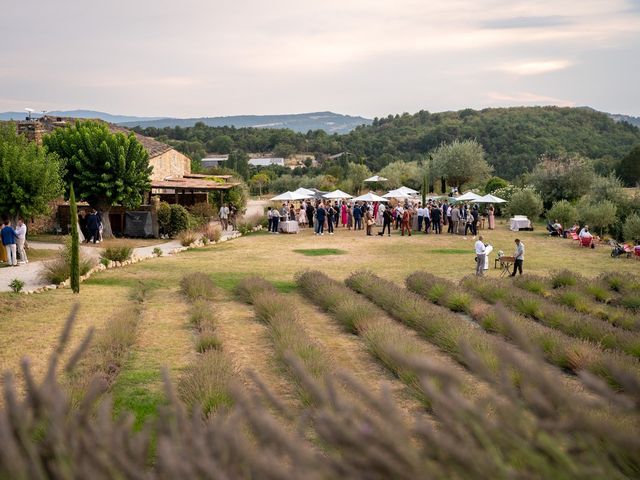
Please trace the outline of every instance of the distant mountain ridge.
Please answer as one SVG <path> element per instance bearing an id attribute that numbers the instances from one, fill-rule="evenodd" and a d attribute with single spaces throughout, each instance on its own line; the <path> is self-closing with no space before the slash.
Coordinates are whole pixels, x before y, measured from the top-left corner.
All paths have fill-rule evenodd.
<path id="1" fill-rule="evenodd" d="M 151 127 L 159 128 L 180 126 L 184 128 L 193 126 L 200 121 L 208 126 L 219 127 L 232 126 L 238 128 L 248 127 L 259 128 L 282 128 L 304 133 L 310 130 L 323 130 L 329 133 L 335 133 L 342 134 L 350 132 L 360 125 L 372 125 L 372 120 L 364 117 L 345 115 L 327 111 L 296 114 L 266 115 L 244 115 L 213 117 L 178 118 L 168 117 L 151 117 L 124 115 L 116 115 L 98 111 L 81 109 L 75 110 L 46 112 L 46 115 L 77 118 L 99 119 L 126 127 L 133 127 L 138 126 L 142 128 Z M 603 112 L 615 121 L 620 122 L 624 121 L 640 128 L 640 117 L 628 115 Z M 0 121 L 15 120 L 24 120 L 27 116 L 27 112 L 0 112 Z M 39 118 L 43 113 L 33 112 L 32 118 Z M 596 111 L 590 107 L 579 107 L 586 109 Z"/>
<path id="2" fill-rule="evenodd" d="M 248 127 L 259 128 L 275 128 L 288 129 L 298 132 L 305 133 L 310 130 L 323 130 L 329 133 L 348 133 L 360 125 L 370 125 L 373 121 L 364 117 L 345 115 L 327 111 L 296 114 L 270 115 L 245 115 L 218 117 L 205 117 L 181 119 L 167 118 L 157 120 L 129 121 L 120 124 L 129 127 L 138 126 L 142 128 L 151 127 L 159 128 L 170 127 L 191 127 L 200 122 L 212 127 L 219 127 L 232 126 L 238 128 Z"/>

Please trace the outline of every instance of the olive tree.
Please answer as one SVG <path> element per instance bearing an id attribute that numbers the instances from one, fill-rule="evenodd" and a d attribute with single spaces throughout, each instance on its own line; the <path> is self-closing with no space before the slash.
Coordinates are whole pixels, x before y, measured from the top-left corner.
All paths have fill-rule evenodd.
<path id="1" fill-rule="evenodd" d="M 635 244 L 640 244 L 640 217 L 637 213 L 633 213 L 627 217 L 624 224 L 623 231 L 624 239 Z"/>
<path id="2" fill-rule="evenodd" d="M 506 210 L 510 216 L 519 215 L 524 215 L 533 221 L 537 219 L 541 214 L 543 210 L 543 203 L 539 194 L 533 190 L 528 188 L 527 188 L 514 192 L 507 205 Z"/>
<path id="3" fill-rule="evenodd" d="M 577 200 L 588 192 L 594 179 L 594 171 L 592 165 L 587 160 L 580 156 L 568 156 L 544 157 L 529 176 L 529 180 L 536 190 L 541 194 L 546 207 L 550 207 L 553 202 L 561 200 Z"/>
<path id="4" fill-rule="evenodd" d="M 562 200 L 554 203 L 551 209 L 549 209 L 547 213 L 550 220 L 558 220 L 563 226 L 565 228 L 577 221 L 579 219 L 579 215 L 576 207 L 566 200 Z"/>
<path id="5" fill-rule="evenodd" d="M 153 168 L 149 165 L 148 152 L 133 134 L 112 133 L 106 123 L 91 121 L 79 122 L 57 130 L 44 138 L 44 143 L 48 150 L 57 154 L 66 162 L 66 170 L 65 179 L 67 184 L 73 183 L 78 197 L 83 199 L 99 211 L 103 221 L 103 234 L 106 238 L 113 237 L 109 219 L 109 210 L 116 205 L 122 205 L 128 208 L 135 208 L 142 203 L 144 193 L 150 190 L 150 176 Z"/>
<path id="6" fill-rule="evenodd" d="M 589 225 L 594 229 L 598 230 L 599 234 L 602 235 L 607 227 L 613 225 L 616 221 L 617 208 L 615 204 L 609 200 L 593 201 L 585 197 L 578 205 L 578 212 L 581 220 L 585 223 Z"/>
<path id="7" fill-rule="evenodd" d="M 441 145 L 432 152 L 434 176 L 444 178 L 449 186 L 454 186 L 461 190 L 463 185 L 471 181 L 485 180 L 490 175 L 492 168 L 487 162 L 485 158 L 485 153 L 481 144 L 475 140 L 467 140 L 461 141 L 455 140 L 451 143 Z"/>

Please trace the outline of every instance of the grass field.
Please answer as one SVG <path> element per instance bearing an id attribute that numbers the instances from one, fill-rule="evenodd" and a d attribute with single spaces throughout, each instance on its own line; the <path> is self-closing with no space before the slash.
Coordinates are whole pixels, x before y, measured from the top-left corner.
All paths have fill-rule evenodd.
<path id="1" fill-rule="evenodd" d="M 446 372 L 463 381 L 462 396 L 495 414 L 495 402 L 509 402 L 498 373 L 508 364 L 523 393 L 547 384 L 532 377 L 531 360 L 541 361 L 540 375 L 559 376 L 557 396 L 574 395 L 577 405 L 592 405 L 593 392 L 576 373 L 587 370 L 623 394 L 629 393 L 629 378 L 640 379 L 636 302 L 637 290 L 626 290 L 618 278 L 633 278 L 640 268 L 635 260 L 611 259 L 609 246 L 585 250 L 571 241 L 546 236 L 542 231 L 512 233 L 502 224 L 497 230 L 481 232 L 486 242 L 510 256 L 516 236 L 526 245 L 524 271 L 536 282 L 512 285 L 510 279 L 500 279 L 500 270 L 490 268 L 486 280 L 459 282 L 474 271 L 473 238 L 443 234 L 381 237 L 337 228 L 335 236 L 315 236 L 309 228 L 296 235 L 253 234 L 239 239 L 96 274 L 83 284 L 79 297 L 61 289 L 30 297 L 7 294 L 0 296 L 0 363 L 20 378 L 19 361 L 29 355 L 36 377 L 41 377 L 69 310 L 77 300 L 80 304 L 79 320 L 72 331 L 71 344 L 78 345 L 87 327 L 95 327 L 99 338 L 109 332 L 122 311 L 137 311 L 133 345 L 125 343 L 110 386 L 116 412 L 133 411 L 138 424 L 155 415 L 157 406 L 165 404 L 160 371 L 163 366 L 189 399 L 199 398 L 211 413 L 228 404 L 231 378 L 252 391 L 257 391 L 251 372 L 257 373 L 264 384 L 291 411 L 321 407 L 322 402 L 309 390 L 289 352 L 316 378 L 345 369 L 374 392 L 386 390 L 404 418 L 419 414 L 430 422 L 444 422 L 433 409 L 439 398 L 418 381 L 425 367 L 400 364 L 395 350 L 429 359 L 439 376 Z M 186 297 L 180 287 L 184 275 L 202 272 L 212 294 L 199 304 L 197 288 Z M 220 384 L 194 389 L 194 376 L 204 368 L 208 358 L 216 364 Z M 611 413 L 604 405 L 598 413 L 624 432 L 637 426 L 637 419 Z M 494 306 L 494 290 L 507 299 L 508 314 Z M 529 350 L 526 337 L 544 352 L 539 359 Z M 565 269 L 577 273 L 574 281 L 553 273 Z M 432 275 L 413 278 L 413 283 L 404 280 L 419 269 Z M 608 280 L 594 280 L 607 271 L 619 276 Z M 300 272 L 317 270 L 326 276 L 299 276 Z M 599 314 L 579 312 L 597 304 Z M 211 339 L 210 347 L 202 347 L 205 334 Z M 200 318 L 206 314 L 208 324 L 203 331 Z M 143 300 L 136 291 L 144 284 Z M 602 333 L 608 342 L 596 341 Z M 517 409 L 534 409 L 526 403 Z"/>

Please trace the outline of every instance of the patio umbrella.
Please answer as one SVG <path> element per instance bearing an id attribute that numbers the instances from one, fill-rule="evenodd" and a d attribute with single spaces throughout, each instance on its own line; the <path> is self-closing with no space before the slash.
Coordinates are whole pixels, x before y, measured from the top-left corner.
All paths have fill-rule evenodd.
<path id="1" fill-rule="evenodd" d="M 309 198 L 309 195 L 300 194 L 294 192 L 288 191 L 275 197 L 271 198 L 271 201 L 290 201 L 301 200 Z"/>
<path id="2" fill-rule="evenodd" d="M 329 199 L 343 199 L 352 198 L 352 196 L 347 193 L 338 189 L 323 195 L 324 198 Z"/>
<path id="3" fill-rule="evenodd" d="M 371 192 L 366 193 L 368 194 L 364 194 L 359 196 L 355 198 L 353 198 L 353 201 L 380 202 L 385 202 L 389 201 L 385 198 L 379 196 Z"/>
<path id="4" fill-rule="evenodd" d="M 501 203 L 506 203 L 507 201 L 498 197 L 488 194 L 483 196 L 476 200 L 477 203 L 492 203 L 496 204 Z"/>
<path id="5" fill-rule="evenodd" d="M 482 197 L 470 191 L 456 198 L 457 201 L 475 201 Z"/>
<path id="6" fill-rule="evenodd" d="M 411 195 L 398 189 L 396 190 L 392 190 L 390 191 L 386 194 L 381 197 L 388 198 L 409 198 Z"/>
<path id="7" fill-rule="evenodd" d="M 416 195 L 420 193 L 420 192 L 417 191 L 408 187 L 402 186 L 401 187 L 397 189 L 397 191 L 405 193 L 408 195 Z"/>
<path id="8" fill-rule="evenodd" d="M 316 193 L 312 190 L 301 187 L 292 192 L 295 193 L 310 196 L 312 196 Z"/>
<path id="9" fill-rule="evenodd" d="M 374 176 L 373 176 L 364 180 L 364 182 L 384 182 L 388 180 L 387 178 L 379 176 L 380 175 L 376 175 Z"/>

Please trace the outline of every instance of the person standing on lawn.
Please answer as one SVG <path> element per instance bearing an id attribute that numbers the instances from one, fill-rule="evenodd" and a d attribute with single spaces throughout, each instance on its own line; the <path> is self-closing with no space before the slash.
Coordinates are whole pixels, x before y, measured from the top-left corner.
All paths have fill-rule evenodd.
<path id="1" fill-rule="evenodd" d="M 98 216 L 96 209 L 92 209 L 91 213 L 87 216 L 87 229 L 89 233 L 89 241 L 96 243 L 100 243 L 99 228 L 100 230 L 100 219 Z"/>
<path id="2" fill-rule="evenodd" d="M 19 263 L 28 263 L 28 260 L 25 248 L 27 229 L 27 227 L 24 223 L 23 219 L 19 217 L 17 228 L 15 229 L 17 237 L 16 242 L 17 253 L 20 259 Z"/>
<path id="3" fill-rule="evenodd" d="M 441 234 L 441 226 L 442 212 L 438 205 L 434 205 L 431 211 L 431 220 L 433 232 L 435 234 Z"/>
<path id="4" fill-rule="evenodd" d="M 372 207 L 366 207 L 366 209 L 364 217 L 366 228 L 366 235 L 371 237 L 372 233 L 372 228 L 375 222 L 374 220 Z"/>
<path id="5" fill-rule="evenodd" d="M 479 236 L 477 241 L 475 242 L 476 264 L 476 273 L 475 271 L 476 276 L 484 276 L 484 271 L 485 259 L 486 247 L 483 241 L 483 236 Z"/>
<path id="6" fill-rule="evenodd" d="M 353 209 L 354 226 L 354 230 L 361 230 L 362 228 L 362 218 L 363 212 L 359 203 L 356 203 Z"/>
<path id="7" fill-rule="evenodd" d="M 382 232 L 378 234 L 383 237 L 385 230 L 386 228 L 389 237 L 390 235 L 392 220 L 392 216 L 391 209 L 387 208 L 384 208 L 386 209 L 382 212 L 383 218 L 382 226 L 383 224 Z"/>
<path id="8" fill-rule="evenodd" d="M 314 223 L 314 210 L 315 210 L 311 202 L 312 201 L 308 201 L 306 205 L 306 216 L 308 223 L 309 228 L 315 228 Z"/>
<path id="9" fill-rule="evenodd" d="M 6 219 L 4 221 L 4 226 L 0 232 L 0 236 L 4 247 L 6 252 L 7 260 L 8 265 L 14 266 L 18 266 L 16 255 L 16 246 L 17 234 L 11 224 L 10 220 Z"/>
<path id="10" fill-rule="evenodd" d="M 348 209 L 346 201 L 343 200 L 341 205 L 340 212 L 341 221 L 343 228 L 348 226 L 349 224 L 349 230 L 350 228 L 348 214 Z"/>
<path id="11" fill-rule="evenodd" d="M 326 211 L 323 204 L 321 202 L 317 208 L 315 213 L 317 222 L 315 232 L 316 235 L 324 235 L 324 226 L 326 215 Z"/>
<path id="12" fill-rule="evenodd" d="M 228 225 L 229 209 L 226 205 L 223 204 L 219 211 L 219 217 L 222 227 L 223 231 L 225 231 L 228 229 Z"/>
<path id="13" fill-rule="evenodd" d="M 337 223 L 335 219 L 337 217 L 336 212 L 336 211 L 329 201 L 327 205 L 327 213 L 328 222 L 327 224 L 329 236 L 334 234 L 334 221 L 337 225 Z"/>
<path id="14" fill-rule="evenodd" d="M 521 276 L 523 272 L 523 265 L 525 250 L 524 244 L 519 240 L 521 239 L 516 238 L 515 241 L 516 246 L 514 254 L 515 261 L 514 264 L 514 270 L 510 277 L 515 277 L 517 270 Z"/>

